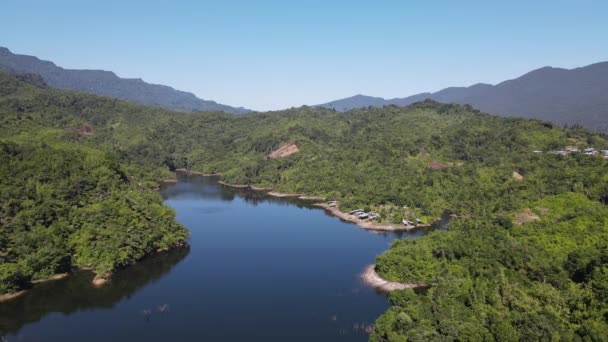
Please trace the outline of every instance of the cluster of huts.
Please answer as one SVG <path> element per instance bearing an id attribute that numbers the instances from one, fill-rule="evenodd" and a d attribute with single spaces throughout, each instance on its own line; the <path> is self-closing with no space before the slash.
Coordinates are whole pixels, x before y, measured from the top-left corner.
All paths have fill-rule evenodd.
<path id="1" fill-rule="evenodd" d="M 348 212 L 349 215 L 353 215 L 357 217 L 358 219 L 363 220 L 368 219 L 372 220 L 376 220 L 379 216 L 376 212 L 366 212 L 362 209 L 358 209 Z M 336 207 L 338 206 L 338 202 L 334 200 L 330 201 L 328 201 L 327 204 L 330 207 Z"/>
<path id="2" fill-rule="evenodd" d="M 368 212 L 362 209 L 357 209 L 347 212 L 348 215 L 356 216 L 360 220 L 364 220 L 368 219 L 371 220 L 375 220 L 379 218 L 379 215 L 375 212 L 372 211 Z M 416 217 L 415 221 L 406 220 L 402 220 L 403 225 L 407 227 L 415 227 L 418 225 L 422 224 L 422 221 Z M 338 202 L 334 200 L 326 202 L 329 207 L 338 207 Z M 408 208 L 408 206 L 404 206 L 404 210 Z"/>
<path id="3" fill-rule="evenodd" d="M 350 211 L 348 214 L 357 216 L 358 219 L 363 220 L 367 219 L 374 220 L 378 218 L 378 214 L 374 212 L 366 212 L 362 209 L 355 209 L 357 210 Z"/>
<path id="4" fill-rule="evenodd" d="M 562 150 L 551 151 L 547 152 L 550 154 L 565 155 L 581 153 L 585 155 L 594 156 L 602 156 L 608 160 L 608 150 L 597 150 L 593 147 L 589 147 L 582 150 L 574 147 L 567 147 Z M 543 153 L 543 151 L 535 150 L 534 153 Z"/>

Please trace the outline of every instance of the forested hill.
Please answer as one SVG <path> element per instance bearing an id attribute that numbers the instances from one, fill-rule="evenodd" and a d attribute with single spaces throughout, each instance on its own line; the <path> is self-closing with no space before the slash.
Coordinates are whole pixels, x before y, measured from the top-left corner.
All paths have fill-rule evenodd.
<path id="1" fill-rule="evenodd" d="M 544 121 L 492 116 L 465 106 L 425 101 L 405 107 L 364 108 L 345 112 L 309 107 L 239 116 L 222 113 L 175 113 L 88 94 L 66 92 L 46 87 L 31 79 L 0 74 L 0 292 L 11 292 L 28 286 L 28 281 L 76 267 L 94 267 L 99 273 L 123 268 L 152 250 L 167 248 L 187 238 L 184 229 L 172 221 L 172 211 L 163 206 L 154 191 L 156 180 L 169 175 L 167 170 L 184 167 L 207 173 L 222 172 L 226 182 L 272 186 L 279 192 L 299 192 L 338 200 L 341 211 L 360 207 L 378 212 L 380 221 L 397 222 L 412 215 L 430 223 L 446 212 L 454 215 L 448 231 L 438 231 L 419 239 L 398 241 L 376 261 L 378 273 L 391 280 L 430 284 L 427 292 L 398 291 L 391 295 L 391 308 L 377 321 L 371 339 L 376 341 L 491 340 L 602 340 L 608 333 L 608 159 L 597 153 L 564 152 L 593 147 L 597 150 L 608 150 L 606 136 L 578 128 L 563 129 Z M 290 150 L 289 155 L 272 152 Z"/>
<path id="2" fill-rule="evenodd" d="M 85 92 L 127 100 L 136 103 L 151 106 L 156 106 L 171 110 L 191 112 L 196 111 L 224 111 L 228 113 L 242 114 L 249 111 L 244 108 L 238 108 L 216 103 L 212 101 L 199 99 L 191 93 L 176 90 L 168 86 L 147 83 L 140 79 L 129 79 L 121 78 L 109 71 L 97 70 L 81 70 L 65 69 L 57 66 L 52 62 L 41 60 L 33 56 L 14 54 L 6 48 L 0 46 L 0 70 L 13 73 L 29 73 L 40 74 L 50 87 Z"/>
<path id="3" fill-rule="evenodd" d="M 608 61 L 568 70 L 569 69 L 546 67 L 535 70 L 515 79 L 502 82 L 496 85 L 476 84 L 469 87 L 450 87 L 434 93 L 423 93 L 403 98 L 385 99 L 360 95 L 330 102 L 319 106 L 341 111 L 370 106 L 379 107 L 389 105 L 406 106 L 425 99 L 430 99 L 444 103 L 469 104 L 482 111 L 498 115 L 543 119 L 562 125 L 581 125 L 589 129 L 606 132 L 608 128 Z"/>

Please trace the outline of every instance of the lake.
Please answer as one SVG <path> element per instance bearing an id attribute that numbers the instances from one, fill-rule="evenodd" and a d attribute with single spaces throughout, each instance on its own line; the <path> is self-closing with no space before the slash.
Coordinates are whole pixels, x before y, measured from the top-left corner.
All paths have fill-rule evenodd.
<path id="1" fill-rule="evenodd" d="M 94 275 L 86 272 L 79 272 L 65 279 L 38 285 L 25 295 L 13 301 L 0 304 L 0 328 L 8 341 L 118 341 L 127 340 L 164 341 L 367 341 L 365 329 L 389 307 L 386 296 L 363 284 L 358 274 L 398 238 L 412 238 L 423 235 L 424 231 L 405 233 L 367 231 L 333 217 L 303 201 L 271 198 L 257 192 L 229 188 L 216 184 L 216 179 L 208 177 L 184 177 L 178 183 L 162 185 L 161 192 L 167 205 L 175 209 L 177 220 L 190 230 L 190 246 L 146 258 L 139 263 L 116 274 L 109 283 L 99 289 L 89 285 Z"/>

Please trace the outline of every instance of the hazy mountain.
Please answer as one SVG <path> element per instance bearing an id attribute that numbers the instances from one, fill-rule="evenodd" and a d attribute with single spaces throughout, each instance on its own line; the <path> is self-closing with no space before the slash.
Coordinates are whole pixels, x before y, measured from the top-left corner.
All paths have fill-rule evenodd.
<path id="1" fill-rule="evenodd" d="M 360 107 L 394 105 L 403 106 L 429 98 L 439 102 L 450 103 L 469 104 L 481 111 L 504 116 L 517 116 L 547 120 L 560 124 L 578 124 L 594 130 L 608 131 L 608 61 L 579 68 L 569 69 L 546 67 L 532 71 L 516 79 L 505 81 L 496 85 L 476 84 L 469 87 L 450 87 L 434 93 L 423 93 L 403 98 L 385 100 L 377 97 L 357 96 L 331 102 L 319 106 L 342 111 Z"/>
<path id="2" fill-rule="evenodd" d="M 0 47 L 0 69 L 12 73 L 20 73 L 37 74 L 41 76 L 48 86 L 56 88 L 93 93 L 99 95 L 112 97 L 150 106 L 155 106 L 178 111 L 222 111 L 239 114 L 250 111 L 243 108 L 237 108 L 198 98 L 194 94 L 174 89 L 168 86 L 147 83 L 140 79 L 131 79 L 121 78 L 112 72 L 100 70 L 80 70 L 64 69 L 51 62 L 42 60 L 32 56 L 13 54 L 8 48 Z"/>
<path id="3" fill-rule="evenodd" d="M 376 107 L 380 107 L 386 105 L 386 100 L 380 97 L 374 97 L 362 95 L 357 95 L 343 99 L 334 101 L 333 101 L 319 106 L 322 107 L 334 109 L 338 111 L 346 111 L 351 109 L 371 106 Z"/>

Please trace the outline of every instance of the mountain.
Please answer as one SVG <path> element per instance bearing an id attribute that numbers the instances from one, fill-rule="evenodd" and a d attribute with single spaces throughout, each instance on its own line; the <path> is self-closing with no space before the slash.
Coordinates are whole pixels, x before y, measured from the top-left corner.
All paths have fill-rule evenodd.
<path id="1" fill-rule="evenodd" d="M 237 114 L 242 114 L 250 111 L 241 107 L 237 108 L 198 98 L 194 94 L 174 89 L 168 86 L 147 83 L 140 79 L 131 79 L 121 78 L 112 72 L 100 70 L 82 70 L 64 69 L 49 61 L 45 61 L 33 56 L 14 54 L 7 48 L 0 47 L 0 69 L 10 73 L 39 74 L 50 87 L 91 93 L 125 100 L 140 104 L 185 112 L 206 111 L 222 111 Z"/>
<path id="2" fill-rule="evenodd" d="M 343 99 L 330 102 L 319 106 L 320 107 L 334 109 L 338 111 L 347 111 L 355 108 L 370 107 L 381 107 L 386 105 L 386 100 L 380 97 L 374 97 L 362 95 L 359 94 L 348 98 Z"/>
<path id="3" fill-rule="evenodd" d="M 423 93 L 403 98 L 385 99 L 360 95 L 319 105 L 320 107 L 331 108 L 341 111 L 370 106 L 377 107 L 389 105 L 405 106 L 428 98 L 440 102 L 446 103 L 469 104 L 482 111 L 503 116 L 515 116 L 547 120 L 562 125 L 566 124 L 570 125 L 577 124 L 593 130 L 608 131 L 608 62 L 602 62 L 579 68 L 568 69 L 545 67 L 532 71 L 516 79 L 505 81 L 495 85 L 483 84 L 476 84 L 469 87 L 449 87 L 434 93 Z"/>

